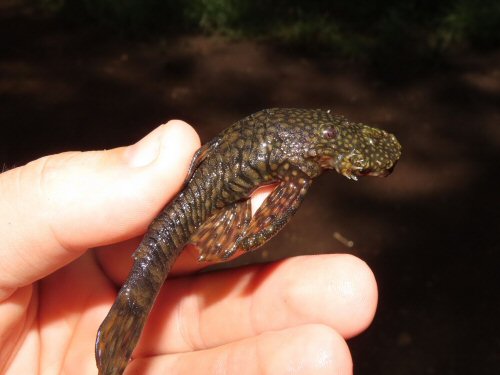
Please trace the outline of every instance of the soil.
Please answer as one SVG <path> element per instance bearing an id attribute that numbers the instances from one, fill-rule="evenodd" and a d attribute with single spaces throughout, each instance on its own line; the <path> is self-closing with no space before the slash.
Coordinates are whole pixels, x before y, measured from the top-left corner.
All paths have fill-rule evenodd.
<path id="1" fill-rule="evenodd" d="M 395 172 L 387 179 L 364 179 L 356 183 L 331 173 L 316 180 L 301 209 L 284 231 L 259 251 L 239 258 L 232 266 L 302 254 L 350 252 L 364 259 L 373 269 L 379 285 L 379 309 L 372 327 L 350 342 L 357 374 L 495 374 L 500 363 L 500 271 L 499 230 L 498 167 L 500 140 L 500 49 L 486 54 L 458 53 L 433 69 L 409 71 L 405 65 L 383 78 L 361 64 L 289 53 L 267 44 L 203 36 L 182 36 L 144 41 L 131 41 L 91 27 L 70 27 L 55 19 L 41 17 L 12 0 L 0 6 L 0 162 L 9 168 L 46 154 L 70 150 L 104 149 L 132 143 L 171 117 L 190 121 L 205 141 L 241 117 L 266 107 L 330 108 L 353 120 L 374 124 L 395 133 L 405 149 Z M 354 243 L 351 248 L 338 239 L 339 235 Z"/>

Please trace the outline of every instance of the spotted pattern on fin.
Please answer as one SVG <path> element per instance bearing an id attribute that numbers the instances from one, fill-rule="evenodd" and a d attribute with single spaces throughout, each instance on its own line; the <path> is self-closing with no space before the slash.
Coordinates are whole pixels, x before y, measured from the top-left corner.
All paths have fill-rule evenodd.
<path id="1" fill-rule="evenodd" d="M 218 210 L 209 218 L 205 222 L 191 238 L 190 242 L 199 249 L 199 261 L 210 261 L 223 260 L 229 258 L 237 249 L 237 242 L 242 233 L 249 224 L 251 216 L 251 208 L 250 199 L 242 201 L 236 202 L 231 205 Z"/>
<path id="2" fill-rule="evenodd" d="M 247 251 L 253 250 L 262 245 L 273 236 L 288 222 L 299 207 L 312 181 L 304 174 L 297 170 L 294 174 L 287 175 L 282 182 L 280 182 L 255 213 L 245 233 L 245 235 L 238 244 L 241 248 Z"/>

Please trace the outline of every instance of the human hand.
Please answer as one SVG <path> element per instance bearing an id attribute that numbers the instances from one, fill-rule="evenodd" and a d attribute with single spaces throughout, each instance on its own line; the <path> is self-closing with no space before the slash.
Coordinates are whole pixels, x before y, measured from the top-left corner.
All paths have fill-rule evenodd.
<path id="1" fill-rule="evenodd" d="M 53 373 L 96 374 L 94 347 L 96 332 L 115 298 L 118 286 L 124 279 L 131 265 L 130 255 L 153 218 L 181 187 L 192 155 L 199 146 L 199 140 L 193 129 L 181 121 L 172 121 L 155 130 L 134 146 L 98 152 L 72 152 L 45 157 L 0 175 L 0 356 L 0 373 L 13 374 Z M 370 324 L 376 307 L 377 293 L 374 276 L 364 262 L 350 255 L 329 255 L 297 257 L 270 264 L 196 275 L 191 273 L 207 265 L 197 262 L 192 250 L 188 249 L 180 257 L 160 294 L 126 373 L 208 374 L 212 373 L 271 374 L 348 374 L 352 372 L 352 363 L 345 339 L 362 331 Z"/>

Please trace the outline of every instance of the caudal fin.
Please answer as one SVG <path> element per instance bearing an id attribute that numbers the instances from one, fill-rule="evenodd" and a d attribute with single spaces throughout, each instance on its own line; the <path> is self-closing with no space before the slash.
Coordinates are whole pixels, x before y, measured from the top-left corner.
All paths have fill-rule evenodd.
<path id="1" fill-rule="evenodd" d="M 99 375 L 121 375 L 125 369 L 142 332 L 150 311 L 172 264 L 179 253 L 171 251 L 164 254 L 158 242 L 148 237 L 145 238 L 134 255 L 135 261 L 130 273 L 105 319 L 99 328 L 95 346 L 95 354 Z"/>
<path id="2" fill-rule="evenodd" d="M 146 321 L 149 310 L 145 311 L 141 308 L 134 307 L 130 301 L 123 297 L 121 292 L 104 320 L 98 330 L 95 348 L 96 361 L 99 371 L 99 375 L 118 375 L 122 374 L 129 361 L 133 351 L 138 341 Z"/>

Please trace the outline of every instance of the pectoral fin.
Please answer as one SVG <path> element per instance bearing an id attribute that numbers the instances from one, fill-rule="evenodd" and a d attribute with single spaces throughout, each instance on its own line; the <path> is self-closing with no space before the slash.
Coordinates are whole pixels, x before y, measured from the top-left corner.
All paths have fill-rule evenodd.
<path id="1" fill-rule="evenodd" d="M 246 251 L 253 250 L 262 245 L 273 236 L 279 232 L 295 213 L 302 202 L 312 180 L 299 171 L 296 171 L 279 183 L 279 184 L 265 200 L 256 212 L 246 230 L 244 236 L 239 241 L 238 246 Z"/>
<path id="2" fill-rule="evenodd" d="M 309 177 L 297 170 L 284 178 L 270 194 L 252 217 L 251 212 L 250 199 L 237 202 L 218 210 L 209 218 L 205 221 L 191 238 L 190 243 L 194 244 L 199 250 L 199 261 L 218 261 L 227 259 L 239 248 L 248 251 L 256 249 L 281 230 L 298 209 L 312 181 Z"/>
<path id="3" fill-rule="evenodd" d="M 246 200 L 237 202 L 218 210 L 202 224 L 195 234 L 191 237 L 190 242 L 196 246 L 199 250 L 199 261 L 218 261 L 227 259 L 238 249 L 238 241 L 250 221 L 251 215 L 250 199 Z"/>

